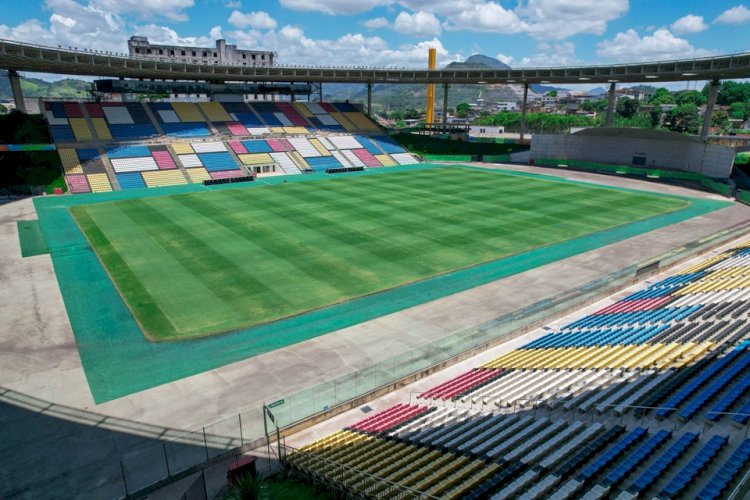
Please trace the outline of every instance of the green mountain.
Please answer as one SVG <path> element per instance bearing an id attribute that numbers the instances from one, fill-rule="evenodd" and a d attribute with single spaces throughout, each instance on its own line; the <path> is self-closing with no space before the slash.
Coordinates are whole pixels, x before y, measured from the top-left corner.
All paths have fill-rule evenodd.
<path id="1" fill-rule="evenodd" d="M 462 62 L 452 62 L 446 65 L 444 69 L 468 69 L 466 68 L 475 69 L 480 68 L 503 69 L 510 69 L 510 66 L 494 58 L 493 58 L 479 54 L 476 54 L 471 56 Z"/>
<path id="2" fill-rule="evenodd" d="M 426 84 L 377 84 L 373 86 L 372 95 L 374 111 L 379 113 L 396 110 L 416 109 L 424 110 L 426 106 Z M 481 99 L 485 102 L 508 101 L 518 101 L 518 94 L 509 85 L 454 85 L 449 88 L 448 97 L 448 108 L 455 108 L 457 104 L 462 102 L 473 103 L 477 102 Z M 365 84 L 323 84 L 324 101 L 337 102 L 348 100 L 354 103 L 366 104 L 367 98 L 367 89 Z M 443 89 L 439 84 L 436 88 L 436 109 L 440 109 L 443 101 Z"/>
<path id="3" fill-rule="evenodd" d="M 422 111 L 426 106 L 426 84 L 374 84 L 372 91 L 374 111 L 381 112 L 414 108 Z M 507 85 L 452 85 L 448 93 L 448 108 L 455 108 L 457 104 L 462 102 L 475 103 L 481 100 L 485 102 L 506 101 L 515 101 L 519 98 L 517 92 Z M 363 84 L 325 84 L 323 88 L 325 100 L 334 101 L 349 100 L 353 102 L 366 103 L 367 97 L 367 87 Z M 496 59 L 476 53 L 462 62 L 450 62 L 444 69 L 486 68 L 507 69 L 507 65 Z M 442 86 L 437 85 L 436 90 L 436 106 L 439 110 L 443 102 L 442 92 Z"/>
<path id="4" fill-rule="evenodd" d="M 88 91 L 91 87 L 91 83 L 82 80 L 72 79 L 67 79 L 51 82 L 42 79 L 21 77 L 21 86 L 25 97 L 77 98 L 88 97 Z M 9 81 L 6 70 L 0 73 L 0 100 L 8 100 L 12 99 L 12 94 Z"/>

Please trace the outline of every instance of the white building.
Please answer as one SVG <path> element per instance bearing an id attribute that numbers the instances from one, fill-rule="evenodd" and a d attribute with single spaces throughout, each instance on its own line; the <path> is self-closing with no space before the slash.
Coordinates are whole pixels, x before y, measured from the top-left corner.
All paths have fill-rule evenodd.
<path id="1" fill-rule="evenodd" d="M 518 102 L 506 101 L 495 102 L 495 106 L 498 111 L 516 111 L 518 108 Z"/>
<path id="2" fill-rule="evenodd" d="M 216 48 L 204 47 L 195 47 L 171 45 L 161 45 L 151 44 L 147 37 L 133 36 L 128 40 L 128 48 L 130 57 L 152 60 L 157 60 L 167 62 L 179 62 L 191 64 L 207 64 L 264 67 L 273 66 L 277 55 L 270 51 L 244 50 L 238 49 L 236 45 L 227 44 L 224 39 L 216 40 Z"/>
<path id="3" fill-rule="evenodd" d="M 505 131 L 503 126 L 472 125 L 470 126 L 469 135 L 471 137 L 476 137 L 497 138 L 502 136 Z"/>

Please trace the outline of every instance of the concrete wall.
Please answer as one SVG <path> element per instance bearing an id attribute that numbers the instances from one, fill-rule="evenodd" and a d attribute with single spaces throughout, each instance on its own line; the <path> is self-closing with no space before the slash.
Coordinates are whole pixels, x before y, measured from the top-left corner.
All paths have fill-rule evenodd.
<path id="1" fill-rule="evenodd" d="M 598 163 L 670 169 L 697 173 L 714 178 L 727 178 L 731 174 L 735 153 L 734 149 L 723 146 L 702 143 L 698 141 L 664 137 L 626 137 L 614 135 L 604 135 L 600 136 L 572 134 L 554 135 L 546 135 L 534 134 L 531 146 L 530 158 L 535 161 L 545 159 L 559 159 L 585 161 Z M 645 164 L 634 164 L 634 157 L 645 157 Z"/>

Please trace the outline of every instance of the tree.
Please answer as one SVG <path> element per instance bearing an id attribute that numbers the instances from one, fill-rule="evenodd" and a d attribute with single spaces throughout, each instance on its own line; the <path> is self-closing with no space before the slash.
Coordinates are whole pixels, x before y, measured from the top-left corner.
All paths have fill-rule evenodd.
<path id="1" fill-rule="evenodd" d="M 729 80 L 727 80 L 722 82 L 717 95 L 717 103 L 721 105 L 730 105 L 735 102 L 750 102 L 750 82 L 736 82 Z M 704 87 L 702 92 L 706 97 L 709 95 L 711 82 L 709 82 Z"/>
<path id="2" fill-rule="evenodd" d="M 618 114 L 624 118 L 631 118 L 637 114 L 639 107 L 639 101 L 635 99 L 631 99 L 626 97 L 621 97 L 617 102 L 616 106 L 616 110 Z"/>
<path id="3" fill-rule="evenodd" d="M 734 119 L 747 119 L 750 114 L 750 103 L 735 102 L 735 103 L 730 104 L 730 109 L 729 116 Z"/>
<path id="4" fill-rule="evenodd" d="M 581 102 L 580 108 L 585 111 L 592 111 L 601 112 L 605 110 L 607 106 L 607 100 L 601 99 L 596 101 L 586 100 L 582 103 Z"/>
<path id="5" fill-rule="evenodd" d="M 556 90 L 551 91 L 547 92 L 547 95 L 550 97 L 557 97 L 558 93 Z"/>
<path id="6" fill-rule="evenodd" d="M 657 105 L 670 104 L 675 104 L 675 99 L 668 89 L 664 88 L 658 88 L 648 99 L 647 103 Z"/>
<path id="7" fill-rule="evenodd" d="M 669 114 L 669 120 L 666 124 L 668 129 L 676 132 L 683 133 L 694 134 L 698 133 L 699 127 L 699 123 L 698 108 L 694 105 L 690 104 L 686 104 L 672 109 Z"/>
<path id="8" fill-rule="evenodd" d="M 613 127 L 630 128 L 652 128 L 651 119 L 648 113 L 639 113 L 627 118 L 617 115 L 613 116 Z"/>
<path id="9" fill-rule="evenodd" d="M 675 98 L 676 104 L 680 105 L 687 104 L 693 104 L 697 106 L 701 106 L 707 103 L 707 96 L 702 92 L 695 90 L 686 90 L 675 93 Z"/>
<path id="10" fill-rule="evenodd" d="M 721 110 L 713 113 L 711 119 L 711 126 L 719 129 L 722 134 L 728 133 L 731 128 L 729 121 L 729 115 L 725 111 Z"/>
<path id="11" fill-rule="evenodd" d="M 462 102 L 457 104 L 456 109 L 456 116 L 459 118 L 466 118 L 468 115 L 470 108 L 469 104 L 465 102 Z"/>
<path id="12" fill-rule="evenodd" d="M 661 124 L 662 112 L 661 106 L 657 105 L 650 111 L 651 126 L 654 128 L 658 128 Z"/>
<path id="13" fill-rule="evenodd" d="M 404 119 L 418 119 L 421 117 L 421 113 L 416 109 L 412 108 L 405 110 L 404 115 L 403 114 Z"/>
<path id="14" fill-rule="evenodd" d="M 393 110 L 388 113 L 388 117 L 391 119 L 396 120 L 396 121 L 403 120 L 404 116 L 404 114 L 402 110 Z"/>

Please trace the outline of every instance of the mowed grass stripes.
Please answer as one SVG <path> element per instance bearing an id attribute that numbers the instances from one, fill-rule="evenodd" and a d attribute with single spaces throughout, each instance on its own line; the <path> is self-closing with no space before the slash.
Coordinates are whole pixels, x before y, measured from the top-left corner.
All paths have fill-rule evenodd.
<path id="1" fill-rule="evenodd" d="M 155 340 L 186 339 L 258 325 L 452 271 L 678 209 L 689 205 L 686 200 L 642 193 L 463 168 L 440 168 L 335 178 L 326 180 L 126 200 L 73 207 L 71 211 L 148 338 Z"/>

